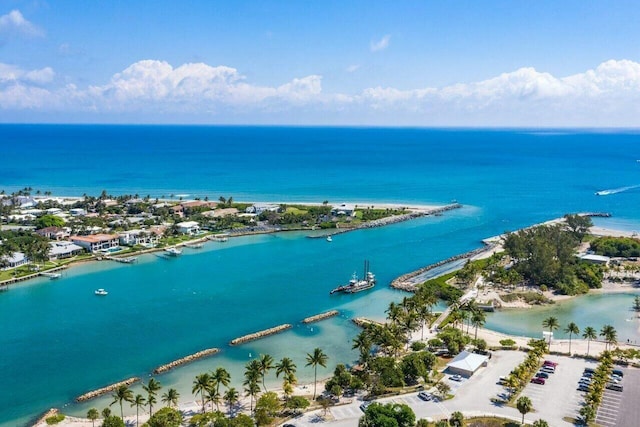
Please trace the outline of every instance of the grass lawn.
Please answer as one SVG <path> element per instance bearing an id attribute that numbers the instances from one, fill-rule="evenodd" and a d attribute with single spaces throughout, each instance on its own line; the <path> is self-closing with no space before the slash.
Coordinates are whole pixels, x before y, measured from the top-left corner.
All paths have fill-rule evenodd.
<path id="1" fill-rule="evenodd" d="M 465 419 L 465 426 L 470 427 L 519 427 L 520 423 L 511 420 L 495 417 L 475 417 L 473 418 Z"/>

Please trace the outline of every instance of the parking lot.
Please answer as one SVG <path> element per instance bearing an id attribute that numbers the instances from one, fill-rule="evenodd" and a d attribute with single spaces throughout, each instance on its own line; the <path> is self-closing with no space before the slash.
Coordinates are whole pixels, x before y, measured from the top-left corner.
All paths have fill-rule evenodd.
<path id="1" fill-rule="evenodd" d="M 601 425 L 606 427 L 619 426 L 633 426 L 638 425 L 640 417 L 640 407 L 638 404 L 640 397 L 640 371 L 636 369 L 621 369 L 624 373 L 624 377 L 621 383 L 624 388 L 624 392 L 618 392 L 610 390 L 605 390 L 602 403 L 598 411 L 596 422 Z"/>

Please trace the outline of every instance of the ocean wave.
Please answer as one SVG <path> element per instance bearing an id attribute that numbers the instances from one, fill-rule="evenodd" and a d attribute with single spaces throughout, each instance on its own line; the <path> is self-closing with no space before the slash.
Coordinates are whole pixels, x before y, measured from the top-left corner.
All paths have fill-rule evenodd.
<path id="1" fill-rule="evenodd" d="M 612 189 L 603 190 L 599 191 L 596 192 L 595 195 L 602 196 L 610 195 L 619 193 L 638 188 L 640 188 L 640 185 L 631 185 L 633 186 L 628 186 Z"/>

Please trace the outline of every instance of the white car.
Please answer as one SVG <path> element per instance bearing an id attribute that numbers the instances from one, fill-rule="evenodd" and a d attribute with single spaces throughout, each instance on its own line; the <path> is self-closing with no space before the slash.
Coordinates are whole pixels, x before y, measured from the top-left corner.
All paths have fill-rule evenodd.
<path id="1" fill-rule="evenodd" d="M 450 378 L 451 380 L 459 382 L 463 380 L 463 377 L 461 375 L 457 374 L 456 375 L 452 375 Z"/>

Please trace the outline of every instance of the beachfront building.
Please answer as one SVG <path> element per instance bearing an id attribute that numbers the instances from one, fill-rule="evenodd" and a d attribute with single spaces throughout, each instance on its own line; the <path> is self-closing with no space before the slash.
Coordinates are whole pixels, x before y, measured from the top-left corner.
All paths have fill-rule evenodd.
<path id="1" fill-rule="evenodd" d="M 259 215 L 264 212 L 279 212 L 280 208 L 280 206 L 275 204 L 255 204 L 251 206 L 250 206 L 245 209 L 245 213 Z"/>
<path id="2" fill-rule="evenodd" d="M 92 253 L 120 246 L 119 245 L 119 236 L 114 234 L 94 234 L 96 235 L 78 236 L 71 236 L 71 241 L 75 244 L 83 248 Z"/>
<path id="3" fill-rule="evenodd" d="M 3 270 L 7 270 L 16 268 L 29 263 L 30 262 L 24 253 L 20 252 L 14 252 L 10 255 L 5 255 L 3 258 L 3 263 L 4 267 Z"/>
<path id="4" fill-rule="evenodd" d="M 195 235 L 200 233 L 200 227 L 198 222 L 194 221 L 184 221 L 186 222 L 181 222 L 176 224 L 178 231 L 179 232 L 183 234 Z"/>
<path id="5" fill-rule="evenodd" d="M 62 240 L 70 237 L 70 232 L 68 228 L 65 228 L 52 226 L 36 230 L 36 233 L 41 236 L 45 237 L 51 240 Z"/>
<path id="6" fill-rule="evenodd" d="M 337 216 L 347 216 L 351 217 L 355 216 L 355 205 L 353 205 L 342 203 L 342 204 L 332 207 L 332 212 L 331 210 L 332 215 Z"/>
<path id="7" fill-rule="evenodd" d="M 609 265 L 610 259 L 610 257 L 593 254 L 585 254 L 580 257 L 581 259 L 582 260 L 592 264 L 607 265 Z"/>
<path id="8" fill-rule="evenodd" d="M 53 260 L 69 258 L 80 254 L 84 252 L 84 248 L 80 246 L 69 241 L 56 241 L 49 243 L 50 247 L 48 254 L 50 260 Z"/>
<path id="9" fill-rule="evenodd" d="M 155 233 L 144 230 L 136 230 L 130 230 L 119 233 L 119 244 L 129 246 L 140 245 L 150 246 L 158 244 L 159 239 Z"/>
<path id="10" fill-rule="evenodd" d="M 73 216 L 83 216 L 87 215 L 87 213 L 85 209 L 79 208 L 73 208 L 69 210 L 70 215 Z"/>
<path id="11" fill-rule="evenodd" d="M 447 371 L 452 374 L 457 374 L 469 378 L 481 367 L 486 367 L 488 362 L 489 357 L 481 354 L 472 353 L 465 350 L 459 353 L 452 361 L 447 364 Z"/>

